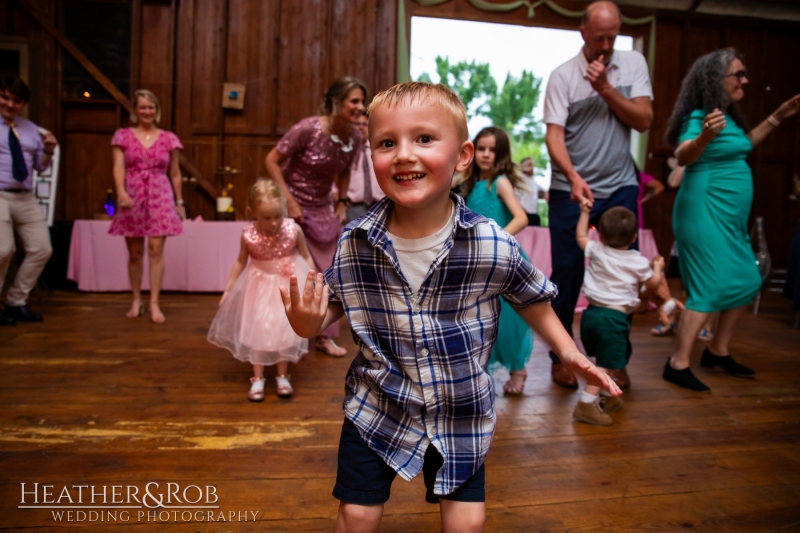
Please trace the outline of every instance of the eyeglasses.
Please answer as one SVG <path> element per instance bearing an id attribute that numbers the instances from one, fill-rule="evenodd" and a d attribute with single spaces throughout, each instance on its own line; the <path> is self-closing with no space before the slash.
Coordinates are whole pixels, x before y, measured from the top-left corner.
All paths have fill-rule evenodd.
<path id="1" fill-rule="evenodd" d="M 726 75 L 725 77 L 736 77 L 739 82 L 741 82 L 743 78 L 747 78 L 747 73 L 745 70 L 741 70 L 734 73 Z"/>

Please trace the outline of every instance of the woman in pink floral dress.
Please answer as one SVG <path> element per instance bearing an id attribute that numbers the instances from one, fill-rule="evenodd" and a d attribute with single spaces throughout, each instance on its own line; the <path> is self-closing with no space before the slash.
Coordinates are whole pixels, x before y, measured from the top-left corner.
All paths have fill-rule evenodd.
<path id="1" fill-rule="evenodd" d="M 298 222 L 305 234 L 308 248 L 319 271 L 324 271 L 331 266 L 346 213 L 346 197 L 344 193 L 348 188 L 351 162 L 362 148 L 362 140 L 355 123 L 363 113 L 367 92 L 365 85 L 355 77 L 343 76 L 334 81 L 325 94 L 319 116 L 306 117 L 291 128 L 266 158 L 266 165 L 269 176 L 281 189 L 286 199 L 288 216 Z M 339 336 L 339 325 L 335 322 L 316 341 L 316 349 L 333 356 L 340 357 L 346 355 L 346 350 L 336 345 L 332 338 Z M 335 183 L 337 191 L 343 191 L 341 197 L 331 191 Z"/>
<path id="2" fill-rule="evenodd" d="M 113 172 L 118 201 L 118 211 L 115 215 L 109 230 L 109 234 L 125 236 L 129 254 L 129 272 L 133 295 L 132 305 L 126 316 L 130 318 L 141 316 L 143 312 L 141 297 L 141 285 L 145 239 L 148 238 L 147 246 L 150 276 L 150 307 L 151 320 L 156 323 L 163 323 L 165 318 L 159 306 L 159 298 L 164 272 L 163 252 L 166 236 L 179 235 L 182 231 L 181 220 L 185 218 L 182 196 L 178 152 L 183 146 L 174 133 L 156 128 L 160 118 L 160 106 L 154 94 L 146 90 L 138 90 L 134 97 L 134 111 L 131 116 L 132 127 L 117 130 L 112 138 Z"/>

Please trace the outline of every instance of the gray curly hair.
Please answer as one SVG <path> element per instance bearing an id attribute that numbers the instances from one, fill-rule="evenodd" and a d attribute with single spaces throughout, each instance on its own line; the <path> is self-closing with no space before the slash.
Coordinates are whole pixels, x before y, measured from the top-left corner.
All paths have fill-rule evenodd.
<path id="1" fill-rule="evenodd" d="M 696 109 L 700 109 L 707 114 L 717 108 L 726 113 L 746 132 L 750 129 L 743 115 L 736 104 L 729 101 L 724 88 L 724 79 L 733 60 L 738 59 L 744 63 L 744 56 L 733 47 L 729 47 L 712 52 L 701 57 L 694 63 L 683 81 L 679 95 L 668 123 L 667 140 L 672 146 L 677 146 L 682 127 L 687 116 Z"/>

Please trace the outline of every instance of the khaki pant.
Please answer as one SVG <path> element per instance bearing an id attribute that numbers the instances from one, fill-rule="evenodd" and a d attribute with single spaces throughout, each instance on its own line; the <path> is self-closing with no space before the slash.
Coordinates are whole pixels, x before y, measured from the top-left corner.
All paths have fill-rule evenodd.
<path id="1" fill-rule="evenodd" d="M 6 294 L 6 304 L 12 306 L 26 306 L 28 295 L 36 283 L 52 253 L 49 233 L 46 221 L 39 205 L 32 192 L 16 193 L 0 191 L 0 284 L 4 280 L 10 263 L 16 251 L 14 232 L 19 236 L 25 251 L 25 255 L 14 281 Z"/>

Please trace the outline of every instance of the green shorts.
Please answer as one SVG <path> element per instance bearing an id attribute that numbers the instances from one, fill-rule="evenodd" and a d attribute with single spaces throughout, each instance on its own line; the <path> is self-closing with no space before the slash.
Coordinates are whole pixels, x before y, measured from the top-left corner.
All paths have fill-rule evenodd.
<path id="1" fill-rule="evenodd" d="M 580 326 L 581 339 L 588 356 L 596 358 L 596 365 L 601 368 L 612 369 L 624 369 L 631 352 L 629 337 L 631 326 L 625 313 L 617 310 L 589 305 L 582 315 Z"/>

